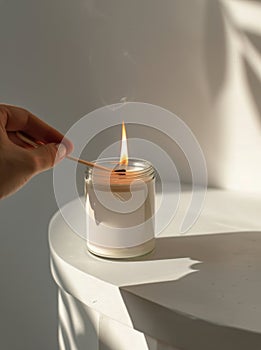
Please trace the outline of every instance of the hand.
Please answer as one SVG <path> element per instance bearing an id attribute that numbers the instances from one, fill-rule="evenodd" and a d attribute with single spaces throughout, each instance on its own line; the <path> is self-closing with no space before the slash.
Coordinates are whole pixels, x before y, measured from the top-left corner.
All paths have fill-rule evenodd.
<path id="1" fill-rule="evenodd" d="M 0 104 L 0 199 L 5 197 L 16 191 L 26 183 L 31 178 L 35 175 L 52 167 L 73 150 L 73 145 L 69 140 L 65 139 L 63 135 L 26 110 L 18 107 Z M 44 143 L 37 148 L 33 148 L 19 139 L 16 135 L 16 131 L 21 131 L 33 139 Z"/>

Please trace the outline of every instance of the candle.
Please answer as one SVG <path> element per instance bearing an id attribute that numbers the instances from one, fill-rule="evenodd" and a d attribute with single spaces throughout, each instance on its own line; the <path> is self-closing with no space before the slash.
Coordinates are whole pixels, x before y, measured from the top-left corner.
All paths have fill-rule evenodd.
<path id="1" fill-rule="evenodd" d="M 87 169 L 85 181 L 86 204 L 87 244 L 89 251 L 97 255 L 110 258 L 128 258 L 143 255 L 153 250 L 155 243 L 155 225 L 154 221 L 155 205 L 155 171 L 152 165 L 148 161 L 137 159 L 129 159 L 127 150 L 126 131 L 123 132 L 120 162 L 115 158 L 97 160 L 97 164 L 107 168 L 111 168 L 111 172 L 101 170 L 95 167 Z"/>

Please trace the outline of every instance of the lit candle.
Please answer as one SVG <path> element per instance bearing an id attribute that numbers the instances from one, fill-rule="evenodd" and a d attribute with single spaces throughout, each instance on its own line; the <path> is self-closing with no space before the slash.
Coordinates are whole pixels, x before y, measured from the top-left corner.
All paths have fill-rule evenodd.
<path id="1" fill-rule="evenodd" d="M 128 258 L 142 255 L 148 253 L 154 248 L 155 242 L 154 234 L 155 230 L 154 218 L 155 208 L 155 171 L 152 165 L 148 162 L 144 160 L 128 158 L 127 141 L 125 126 L 123 122 L 122 131 L 121 154 L 120 161 L 114 158 L 104 159 L 100 159 L 96 163 L 103 166 L 111 168 L 111 172 L 101 170 L 97 168 L 89 169 L 87 171 L 85 182 L 87 222 L 87 248 L 93 253 L 100 256 L 112 258 Z"/>

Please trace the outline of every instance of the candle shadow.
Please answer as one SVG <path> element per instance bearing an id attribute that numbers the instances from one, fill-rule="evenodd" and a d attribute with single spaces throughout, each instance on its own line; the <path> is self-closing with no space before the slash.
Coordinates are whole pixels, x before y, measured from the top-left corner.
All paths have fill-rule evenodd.
<path id="1" fill-rule="evenodd" d="M 177 279 L 121 287 L 121 294 L 132 321 L 135 329 L 143 331 L 148 337 L 152 337 L 181 349 L 192 350 L 230 350 L 261 349 L 260 323 L 261 319 L 260 297 L 261 293 L 260 277 L 261 251 L 261 232 L 236 232 L 230 233 L 205 235 L 197 236 L 169 237 L 157 238 L 155 250 L 149 254 L 136 260 L 149 262 L 153 261 L 153 266 L 157 270 L 156 261 L 169 260 L 173 267 L 173 271 L 179 269 L 178 261 L 182 258 L 189 258 L 198 262 L 190 267 L 194 272 Z M 159 270 L 159 276 L 165 273 Z"/>
<path id="2" fill-rule="evenodd" d="M 261 245 L 261 232 L 249 232 L 243 231 L 241 232 L 209 233 L 192 235 L 186 235 L 166 237 L 157 237 L 155 241 L 155 249 L 151 252 L 143 256 L 130 259 L 132 261 L 145 261 L 162 260 L 189 257 L 194 260 L 205 262 L 207 262 L 215 258 L 221 258 L 220 254 L 222 254 L 222 260 L 225 253 L 227 257 L 230 257 L 234 250 L 238 247 L 239 243 L 237 243 L 235 247 L 235 241 L 242 241 L 246 240 L 250 242 L 259 240 Z M 230 248 L 234 248 L 231 252 Z M 261 254 L 261 247 L 260 252 Z"/>

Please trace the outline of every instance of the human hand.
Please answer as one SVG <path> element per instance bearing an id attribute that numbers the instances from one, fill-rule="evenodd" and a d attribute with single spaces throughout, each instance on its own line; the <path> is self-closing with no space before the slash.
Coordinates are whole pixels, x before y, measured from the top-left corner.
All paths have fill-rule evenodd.
<path id="1" fill-rule="evenodd" d="M 0 104 L 0 199 L 12 194 L 25 184 L 31 178 L 35 175 L 52 167 L 61 160 L 68 154 L 72 152 L 73 148 L 72 143 L 56 130 L 51 127 L 25 109 L 18 107 Z M 21 131 L 36 141 L 44 143 L 37 148 L 31 147 L 16 136 L 16 131 Z"/>

